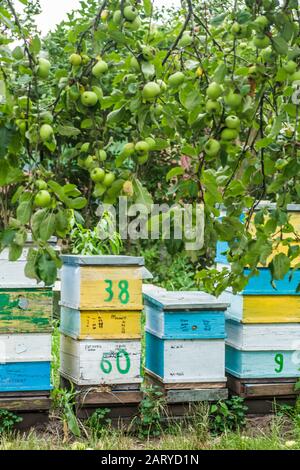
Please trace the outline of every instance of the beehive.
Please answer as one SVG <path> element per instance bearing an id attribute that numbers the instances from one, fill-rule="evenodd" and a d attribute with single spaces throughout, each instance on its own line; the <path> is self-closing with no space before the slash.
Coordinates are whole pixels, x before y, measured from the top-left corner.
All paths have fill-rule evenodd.
<path id="1" fill-rule="evenodd" d="M 185 384 L 190 384 L 190 402 L 209 398 L 213 400 L 226 383 L 225 372 L 225 312 L 228 304 L 219 301 L 213 297 L 199 292 L 179 292 L 153 291 L 144 295 L 146 308 L 146 369 L 147 373 L 159 380 L 166 388 L 169 383 L 175 387 L 173 391 L 168 388 L 168 396 L 175 400 L 176 390 L 187 389 Z M 185 390 L 185 400 L 189 400 L 189 392 Z M 220 393 L 223 397 L 227 394 L 225 389 Z M 178 398 L 183 395 L 178 393 Z"/>

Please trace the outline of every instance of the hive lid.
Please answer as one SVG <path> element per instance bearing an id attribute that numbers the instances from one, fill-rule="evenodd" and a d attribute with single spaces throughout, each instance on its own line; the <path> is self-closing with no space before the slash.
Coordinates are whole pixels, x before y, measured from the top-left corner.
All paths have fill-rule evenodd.
<path id="1" fill-rule="evenodd" d="M 144 266 L 144 257 L 120 256 L 111 255 L 97 256 L 93 256 L 71 255 L 62 255 L 61 258 L 64 264 L 75 266 Z"/>
<path id="2" fill-rule="evenodd" d="M 144 295 L 145 300 L 165 310 L 203 310 L 207 309 L 226 310 L 230 304 L 220 301 L 215 297 L 206 293 L 197 291 L 175 292 L 167 292 L 169 291 L 161 292 L 154 292 L 145 294 Z"/>

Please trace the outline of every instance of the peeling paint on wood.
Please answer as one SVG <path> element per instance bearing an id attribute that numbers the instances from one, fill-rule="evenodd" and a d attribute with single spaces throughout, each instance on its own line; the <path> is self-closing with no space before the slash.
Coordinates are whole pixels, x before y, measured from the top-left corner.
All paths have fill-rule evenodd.
<path id="1" fill-rule="evenodd" d="M 44 332 L 51 331 L 52 311 L 52 289 L 26 289 L 22 290 L 18 289 L 0 289 L 0 334 L 7 333 L 23 333 Z"/>

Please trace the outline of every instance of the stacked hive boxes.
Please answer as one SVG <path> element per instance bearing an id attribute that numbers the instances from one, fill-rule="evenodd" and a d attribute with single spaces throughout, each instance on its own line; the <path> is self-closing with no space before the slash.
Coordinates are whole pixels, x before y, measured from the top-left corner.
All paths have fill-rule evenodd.
<path id="1" fill-rule="evenodd" d="M 218 301 L 210 295 L 198 292 L 178 292 L 154 291 L 144 294 L 146 309 L 146 369 L 147 375 L 164 388 L 168 403 L 180 403 L 206 400 L 213 401 L 227 397 L 225 371 L 225 311 L 228 305 Z"/>
<path id="2" fill-rule="evenodd" d="M 19 261 L 13 263 L 9 261 L 9 254 L 7 249 L 0 254 L 0 407 L 22 412 L 47 411 L 50 406 L 49 396 L 51 387 L 50 378 L 51 354 L 52 308 L 52 290 L 38 287 L 36 282 L 27 278 L 24 271 L 28 247 L 26 247 Z"/>
<path id="3" fill-rule="evenodd" d="M 246 398 L 291 397 L 295 394 L 295 383 L 300 374 L 300 298 L 297 289 L 300 282 L 300 270 L 290 271 L 283 280 L 275 282 L 276 290 L 272 285 L 270 271 L 266 268 L 258 267 L 259 275 L 251 278 L 242 293 L 237 295 L 227 292 L 220 297 L 224 301 L 230 303 L 226 324 L 227 335 L 226 348 L 226 369 L 228 374 L 228 383 L 232 391 Z M 288 210 L 295 225 L 299 227 L 298 212 L 299 206 L 289 206 Z M 218 261 L 225 265 L 222 253 L 224 246 L 218 248 L 219 255 Z M 245 275 L 249 274 L 249 270 L 244 268 Z M 279 251 L 284 251 L 286 247 L 281 247 Z"/>
<path id="4" fill-rule="evenodd" d="M 136 403 L 140 401 L 141 365 L 141 312 L 143 308 L 142 297 L 143 258 L 120 256 L 62 256 L 63 264 L 61 275 L 61 334 L 61 375 L 66 385 L 66 379 L 82 392 L 78 397 L 78 412 L 105 405 Z"/>

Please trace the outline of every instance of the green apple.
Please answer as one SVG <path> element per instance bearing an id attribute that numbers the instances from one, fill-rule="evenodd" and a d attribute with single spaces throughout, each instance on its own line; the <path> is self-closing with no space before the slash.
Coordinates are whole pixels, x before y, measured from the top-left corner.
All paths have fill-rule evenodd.
<path id="1" fill-rule="evenodd" d="M 115 25 L 119 25 L 120 24 L 122 19 L 122 15 L 121 10 L 116 10 L 113 15 L 113 16 L 112 20 Z"/>
<path id="2" fill-rule="evenodd" d="M 135 151 L 135 147 L 134 143 L 127 143 L 124 147 L 122 151 L 122 154 L 127 157 L 131 156 Z"/>
<path id="3" fill-rule="evenodd" d="M 234 35 L 238 35 L 241 31 L 241 26 L 238 22 L 234 22 L 231 28 L 231 33 Z"/>
<path id="4" fill-rule="evenodd" d="M 98 101 L 98 97 L 96 93 L 91 91 L 85 91 L 81 96 L 81 101 L 84 106 L 88 107 L 92 107 L 96 105 Z"/>
<path id="5" fill-rule="evenodd" d="M 69 62 L 70 62 L 72 66 L 80 66 L 82 62 L 82 58 L 79 54 L 75 53 L 74 53 L 72 54 L 71 54 L 69 58 Z"/>
<path id="6" fill-rule="evenodd" d="M 124 12 L 123 13 L 125 18 L 129 21 L 134 21 L 135 19 L 138 15 L 138 10 L 133 6 L 129 5 L 124 8 Z"/>
<path id="7" fill-rule="evenodd" d="M 209 139 L 206 143 L 204 147 L 204 150 L 205 152 L 208 156 L 212 157 L 216 156 L 219 152 L 221 148 L 220 142 L 215 139 Z"/>
<path id="8" fill-rule="evenodd" d="M 107 72 L 108 68 L 108 64 L 104 61 L 103 60 L 99 60 L 92 69 L 92 73 L 96 78 L 100 78 L 103 73 Z"/>
<path id="9" fill-rule="evenodd" d="M 51 66 L 50 62 L 46 59 L 42 58 L 39 58 L 38 66 L 37 71 L 39 78 L 43 79 L 47 79 L 49 75 Z"/>
<path id="10" fill-rule="evenodd" d="M 258 35 L 254 37 L 253 42 L 254 46 L 259 49 L 264 49 L 270 46 L 270 39 L 267 35 L 261 36 Z"/>
<path id="11" fill-rule="evenodd" d="M 114 173 L 110 172 L 106 174 L 104 178 L 103 183 L 102 183 L 106 188 L 111 186 L 115 180 L 116 177 L 115 177 Z"/>
<path id="12" fill-rule="evenodd" d="M 206 93 L 207 97 L 210 99 L 215 100 L 221 96 L 223 92 L 223 89 L 221 85 L 215 82 L 212 82 L 208 87 Z"/>
<path id="13" fill-rule="evenodd" d="M 82 57 L 82 62 L 84 65 L 88 64 L 90 60 L 91 60 L 89 56 L 85 54 L 83 54 Z"/>
<path id="14" fill-rule="evenodd" d="M 90 143 L 89 142 L 85 142 L 87 143 L 83 143 L 81 146 L 81 147 L 80 151 L 83 153 L 87 153 L 88 152 L 90 147 Z"/>
<path id="15" fill-rule="evenodd" d="M 146 154 L 138 156 L 137 160 L 138 162 L 138 164 L 142 165 L 146 163 L 149 159 L 149 154 Z"/>
<path id="16" fill-rule="evenodd" d="M 144 87 L 142 93 L 144 99 L 149 100 L 150 100 L 156 97 L 161 93 L 161 89 L 159 85 L 155 82 L 148 82 Z"/>
<path id="17" fill-rule="evenodd" d="M 296 71 L 293 75 L 292 73 L 291 80 L 292 82 L 296 81 L 300 81 L 300 71 Z"/>
<path id="18" fill-rule="evenodd" d="M 267 17 L 262 15 L 261 15 L 257 17 L 254 22 L 255 27 L 259 30 L 265 30 L 269 25 L 269 21 Z"/>
<path id="19" fill-rule="evenodd" d="M 224 100 L 226 105 L 233 109 L 239 108 L 242 103 L 242 95 L 241 95 L 238 93 L 236 93 L 231 90 L 230 91 L 225 97 Z"/>
<path id="20" fill-rule="evenodd" d="M 225 141 L 230 141 L 235 140 L 238 136 L 238 131 L 235 129 L 231 129 L 227 128 L 223 130 L 221 134 L 221 139 Z"/>
<path id="21" fill-rule="evenodd" d="M 168 81 L 169 86 L 173 87 L 177 87 L 181 85 L 184 81 L 185 80 L 185 76 L 183 72 L 178 71 L 178 72 L 175 73 L 169 76 Z"/>
<path id="22" fill-rule="evenodd" d="M 267 48 L 262 50 L 260 55 L 265 62 L 269 62 L 269 61 L 273 60 L 273 51 L 272 47 L 267 47 Z"/>
<path id="23" fill-rule="evenodd" d="M 167 85 L 163 80 L 159 79 L 158 78 L 157 83 L 160 87 L 162 92 L 165 92 L 167 89 Z"/>
<path id="24" fill-rule="evenodd" d="M 105 193 L 107 189 L 104 185 L 100 183 L 96 183 L 94 192 L 94 196 L 96 197 L 100 197 Z"/>
<path id="25" fill-rule="evenodd" d="M 92 89 L 92 90 L 97 96 L 99 101 L 101 101 L 103 98 L 103 91 L 101 87 L 97 86 L 93 86 Z"/>
<path id="26" fill-rule="evenodd" d="M 238 129 L 240 126 L 240 119 L 236 116 L 228 116 L 225 121 L 227 128 L 232 129 Z"/>
<path id="27" fill-rule="evenodd" d="M 101 162 L 103 162 L 107 160 L 107 154 L 105 150 L 102 149 L 97 151 L 97 156 Z"/>
<path id="28" fill-rule="evenodd" d="M 131 22 L 125 22 L 125 27 L 131 30 L 132 31 L 138 31 L 140 28 L 142 24 L 141 18 L 138 16 Z"/>
<path id="29" fill-rule="evenodd" d="M 156 146 L 156 140 L 151 137 L 147 137 L 146 139 L 145 137 L 145 142 L 148 144 L 149 148 L 150 151 L 154 150 Z"/>
<path id="30" fill-rule="evenodd" d="M 52 124 L 54 119 L 54 118 L 51 112 L 49 111 L 44 111 L 40 113 L 40 118 L 44 123 L 48 124 Z"/>
<path id="31" fill-rule="evenodd" d="M 49 206 L 51 203 L 51 197 L 50 193 L 46 190 L 40 190 L 36 195 L 34 199 L 34 204 L 38 207 L 44 208 L 49 207 Z"/>
<path id="32" fill-rule="evenodd" d="M 96 183 L 102 183 L 105 177 L 105 171 L 101 168 L 94 168 L 90 173 L 92 181 Z"/>
<path id="33" fill-rule="evenodd" d="M 209 99 L 206 103 L 206 112 L 211 114 L 215 113 L 219 113 L 221 111 L 222 107 L 220 103 L 218 101 L 212 100 Z"/>
<path id="34" fill-rule="evenodd" d="M 145 141 L 140 141 L 136 143 L 135 147 L 135 151 L 140 154 L 144 154 L 148 152 L 149 152 L 150 148 L 148 143 Z"/>
<path id="35" fill-rule="evenodd" d="M 85 159 L 85 166 L 87 169 L 91 169 L 94 168 L 95 164 L 96 164 L 96 160 L 94 156 L 90 155 Z"/>
<path id="36" fill-rule="evenodd" d="M 17 47 L 16 46 L 12 52 L 12 56 L 15 60 L 19 61 L 23 59 L 24 57 L 24 51 L 22 47 L 18 46 Z"/>
<path id="37" fill-rule="evenodd" d="M 294 74 L 296 71 L 297 67 L 297 63 L 291 60 L 289 60 L 283 64 L 283 68 L 286 72 L 290 74 Z"/>
<path id="38" fill-rule="evenodd" d="M 193 42 L 193 38 L 190 34 L 189 32 L 185 32 L 181 38 L 178 43 L 178 45 L 180 48 L 184 48 L 190 46 Z"/>
<path id="39" fill-rule="evenodd" d="M 130 67 L 134 70 L 138 72 L 140 72 L 140 66 L 138 60 L 137 61 L 136 57 L 132 57 L 130 61 Z"/>
<path id="40" fill-rule="evenodd" d="M 44 180 L 38 179 L 35 183 L 35 184 L 37 188 L 37 189 L 42 190 L 47 190 L 48 186 L 46 182 Z"/>
<path id="41" fill-rule="evenodd" d="M 154 48 L 150 46 L 145 46 L 144 44 L 141 48 L 143 57 L 146 61 L 149 61 L 153 59 L 155 55 L 155 51 L 156 52 Z"/>
<path id="42" fill-rule="evenodd" d="M 54 132 L 52 127 L 48 124 L 43 124 L 40 129 L 40 137 L 43 142 L 49 141 L 53 136 Z"/>

